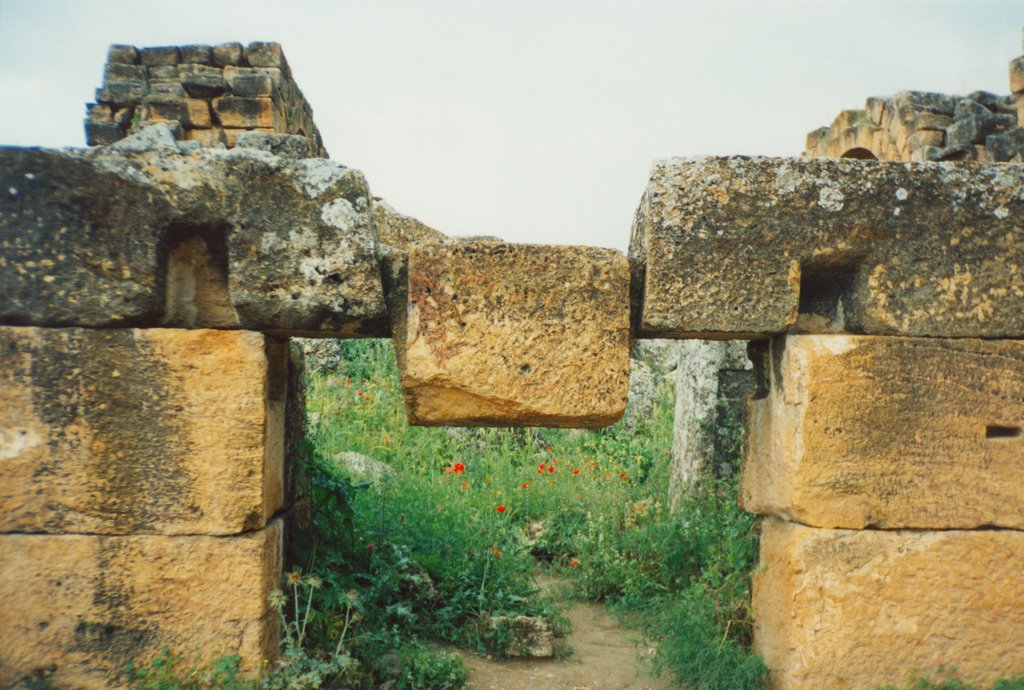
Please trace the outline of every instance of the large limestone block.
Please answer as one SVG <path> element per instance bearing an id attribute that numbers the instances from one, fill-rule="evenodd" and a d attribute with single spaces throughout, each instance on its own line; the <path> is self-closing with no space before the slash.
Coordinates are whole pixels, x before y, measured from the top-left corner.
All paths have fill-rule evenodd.
<path id="1" fill-rule="evenodd" d="M 665 160 L 656 164 L 636 215 L 630 251 L 642 304 L 638 327 L 641 337 L 745 338 L 783 332 L 796 327 L 805 332 L 842 332 L 934 336 L 1024 337 L 1024 167 L 970 163 L 883 163 L 878 161 L 733 157 Z"/>
<path id="2" fill-rule="evenodd" d="M 963 678 L 979 687 L 989 687 L 997 678 L 1024 675 L 1024 533 L 1010 530 L 960 531 L 821 530 L 769 518 L 763 523 L 759 568 L 753 580 L 754 647 L 770 669 L 772 690 L 862 689 L 893 685 L 902 687 L 916 670 L 934 676 L 941 666 L 956 666 Z"/>
<path id="3" fill-rule="evenodd" d="M 262 527 L 283 504 L 287 343 L 246 331 L 150 329 L 52 329 L 0 327 L 0 532 L 231 534 Z"/>
<path id="4" fill-rule="evenodd" d="M 630 342 L 628 261 L 620 252 L 600 248 L 510 244 L 484 241 L 453 244 L 409 244 L 405 276 L 401 279 L 397 307 L 392 309 L 394 336 L 409 421 L 421 425 L 530 425 L 572 427 L 601 427 L 615 422 L 623 413 L 627 399 Z"/>
<path id="5" fill-rule="evenodd" d="M 863 527 L 943 529 L 997 526 L 1024 529 L 1024 342 L 829 335 L 775 338 L 764 358 L 769 392 L 751 401 L 747 456 L 740 488 L 745 509 L 823 527 Z"/>
<path id="6" fill-rule="evenodd" d="M 268 605 L 268 593 L 278 585 L 282 564 L 282 525 L 277 519 L 265 529 L 231 537 L 198 536 L 0 535 L 0 588 L 5 598 L 0 610 L 0 687 L 16 687 L 23 676 L 54 666 L 53 688 L 126 688 L 124 673 L 128 663 L 145 664 L 165 647 L 191 660 L 199 653 L 207 661 L 226 655 L 240 655 L 242 672 L 253 673 L 262 669 L 264 659 L 275 657 L 280 633 L 276 614 Z"/>
<path id="7" fill-rule="evenodd" d="M 362 173 L 324 159 L 292 160 L 254 149 L 192 149 L 175 141 L 166 126 L 159 123 L 113 145 L 89 150 L 0 149 L 0 309 L 0 323 L 15 325 L 115 327 L 120 326 L 158 326 L 235 328 L 317 336 L 386 335 L 388 330 L 371 210 L 371 197 Z"/>

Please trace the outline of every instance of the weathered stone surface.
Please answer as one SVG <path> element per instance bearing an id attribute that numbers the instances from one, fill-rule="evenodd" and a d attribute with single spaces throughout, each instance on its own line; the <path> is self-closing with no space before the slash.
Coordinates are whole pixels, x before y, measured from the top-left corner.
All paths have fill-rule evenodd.
<path id="1" fill-rule="evenodd" d="M 488 627 L 492 630 L 504 629 L 511 638 L 504 652 L 508 657 L 541 658 L 553 657 L 555 653 L 554 642 L 554 633 L 549 622 L 543 618 L 532 616 L 496 616 L 488 619 Z"/>
<path id="2" fill-rule="evenodd" d="M 1024 171 L 1021 167 L 931 163 L 909 164 L 849 160 L 736 158 L 672 159 L 656 164 L 636 217 L 630 251 L 636 288 L 642 295 L 638 332 L 641 337 L 742 338 L 782 332 L 796 327 L 807 332 L 841 331 L 900 335 L 1024 337 Z"/>
<path id="3" fill-rule="evenodd" d="M 353 451 L 344 451 L 332 457 L 339 469 L 356 479 L 378 485 L 386 483 L 394 478 L 396 474 L 394 468 L 387 464 L 369 456 Z"/>
<path id="4" fill-rule="evenodd" d="M 628 262 L 619 252 L 596 248 L 528 245 L 483 242 L 463 244 L 411 244 L 408 248 L 407 279 L 398 281 L 402 289 L 391 309 L 395 344 L 410 423 L 425 425 L 603 426 L 615 422 L 623 413 L 627 397 L 630 338 L 628 314 Z"/>
<path id="5" fill-rule="evenodd" d="M 223 67 L 228 66 L 235 66 L 244 64 L 243 57 L 243 47 L 241 43 L 234 42 L 215 45 L 212 50 L 212 63 L 217 66 Z"/>
<path id="6" fill-rule="evenodd" d="M 944 529 L 995 526 L 1024 529 L 1024 433 L 1024 341 L 820 335 L 783 337 L 773 340 L 763 359 L 767 368 L 761 380 L 771 387 L 762 397 L 751 401 L 749 442 L 741 489 L 741 501 L 747 511 L 778 516 L 814 526 Z"/>
<path id="7" fill-rule="evenodd" d="M 104 83 L 113 82 L 134 82 L 144 85 L 147 78 L 147 67 L 140 65 L 117 63 L 112 62 L 106 64 L 104 68 Z"/>
<path id="8" fill-rule="evenodd" d="M 136 64 L 140 63 L 140 57 L 139 52 L 135 46 L 119 44 L 109 45 L 107 56 L 107 63 Z"/>
<path id="9" fill-rule="evenodd" d="M 145 121 L 176 121 L 191 128 L 212 128 L 212 118 L 208 102 L 201 99 L 186 98 L 182 99 L 161 95 L 151 95 L 143 98 L 141 118 Z"/>
<path id="10" fill-rule="evenodd" d="M 225 75 L 228 87 L 234 96 L 247 97 L 271 97 L 275 96 L 276 85 L 270 75 L 256 68 L 236 68 L 229 77 Z M 240 71 L 246 69 L 245 73 Z"/>
<path id="11" fill-rule="evenodd" d="M 116 107 L 132 104 L 139 103 L 147 93 L 145 84 L 140 82 L 112 82 L 104 83 L 102 88 L 96 90 L 95 97 L 98 102 L 111 104 Z"/>
<path id="12" fill-rule="evenodd" d="M 188 94 L 195 98 L 211 98 L 221 95 L 226 89 L 226 84 L 222 72 L 219 68 L 200 64 L 183 64 L 178 67 L 181 83 Z"/>
<path id="13" fill-rule="evenodd" d="M 944 141 L 944 133 L 940 131 L 928 130 L 920 130 L 909 136 L 907 142 L 907 147 L 912 152 L 924 147 L 931 146 L 942 146 Z"/>
<path id="14" fill-rule="evenodd" d="M 1013 94 L 1019 94 L 1024 93 L 1024 56 L 1022 56 L 1010 61 L 1009 66 L 1009 79 L 1010 89 Z"/>
<path id="15" fill-rule="evenodd" d="M 240 654 L 242 672 L 253 673 L 262 669 L 264 659 L 276 656 L 279 632 L 276 614 L 268 608 L 268 593 L 277 585 L 282 563 L 282 527 L 278 519 L 262 530 L 231 537 L 142 535 L 130 536 L 0 534 L 3 566 L 0 570 L 0 591 L 5 593 L 0 615 L 0 687 L 16 687 L 23 676 L 55 665 L 52 687 L 98 689 L 128 687 L 124 675 L 128 662 L 145 664 L 166 646 L 191 660 L 196 653 L 207 661 L 226 655 Z"/>
<path id="16" fill-rule="evenodd" d="M 122 130 L 115 122 L 103 122 L 87 121 L 85 124 L 85 131 L 86 145 L 91 146 L 106 145 L 111 144 L 119 140 L 124 135 Z"/>
<path id="17" fill-rule="evenodd" d="M 181 62 L 189 64 L 212 65 L 212 48 L 208 45 L 187 45 L 179 47 Z"/>
<path id="18" fill-rule="evenodd" d="M 649 366 L 642 361 L 631 359 L 629 371 L 629 384 L 626 408 L 622 420 L 623 425 L 628 429 L 633 429 L 649 421 L 654 408 L 658 385 L 658 380 Z"/>
<path id="19" fill-rule="evenodd" d="M 213 106 L 219 121 L 224 127 L 237 128 L 251 128 L 260 127 L 283 131 L 282 115 L 271 98 L 247 98 L 231 96 L 225 96 L 213 100 Z"/>
<path id="20" fill-rule="evenodd" d="M 165 66 L 178 64 L 180 61 L 180 54 L 177 46 L 161 46 L 159 47 L 145 47 L 140 50 L 140 60 L 142 65 L 158 65 Z"/>
<path id="21" fill-rule="evenodd" d="M 283 504 L 284 382 L 287 364 L 283 343 L 253 332 L 162 329 L 53 329 L 0 327 L 0 520 L 0 532 L 96 533 L 231 534 L 262 527 Z"/>
<path id="22" fill-rule="evenodd" d="M 0 295 L 0 322 L 12 325 L 75 326 L 173 326 L 233 328 L 325 336 L 386 335 L 386 316 L 366 182 L 361 173 L 323 159 L 288 160 L 250 149 L 206 149 L 190 155 L 182 152 L 165 126 L 154 125 L 109 147 L 80 153 L 11 148 L 0 150 Z"/>
<path id="23" fill-rule="evenodd" d="M 1000 134 L 996 134 L 988 136 L 985 141 L 985 145 L 988 152 L 995 161 L 1002 162 L 1010 161 L 1015 156 L 1024 151 L 1024 128 L 1019 127 Z"/>
<path id="24" fill-rule="evenodd" d="M 245 58 L 249 65 L 256 67 L 278 68 L 287 73 L 288 69 L 287 62 L 280 44 L 273 42 L 250 42 L 245 49 Z"/>
<path id="25" fill-rule="evenodd" d="M 452 240 L 442 233 L 412 217 L 399 213 L 385 200 L 375 196 L 373 206 L 373 216 L 378 238 L 378 247 L 381 252 L 388 253 L 396 249 L 403 249 L 411 243 L 424 242 L 444 243 Z"/>
<path id="26" fill-rule="evenodd" d="M 955 666 L 963 679 L 979 687 L 988 687 L 998 679 L 1024 674 L 1024 565 L 1024 533 L 1016 531 L 857 531 L 817 529 L 771 519 L 763 522 L 759 570 L 754 574 L 753 605 L 755 624 L 754 647 L 770 668 L 772 690 L 856 689 L 905 684 L 916 670 L 935 676 L 940 666 Z"/>
<path id="27" fill-rule="evenodd" d="M 283 158 L 298 160 L 309 157 L 311 153 L 309 140 L 305 136 L 297 135 L 246 131 L 237 136 L 235 143 L 237 147 L 261 150 Z"/>
<path id="28" fill-rule="evenodd" d="M 682 497 L 702 479 L 714 476 L 716 467 L 722 465 L 724 451 L 714 430 L 725 410 L 720 405 L 725 404 L 730 406 L 729 412 L 740 415 L 744 408 L 742 399 L 748 394 L 753 382 L 752 365 L 747 356 L 745 343 L 696 340 L 687 340 L 680 343 L 678 363 L 676 371 L 674 420 L 668 495 L 670 506 L 675 509 Z M 741 381 L 735 393 L 728 388 L 733 379 Z"/>

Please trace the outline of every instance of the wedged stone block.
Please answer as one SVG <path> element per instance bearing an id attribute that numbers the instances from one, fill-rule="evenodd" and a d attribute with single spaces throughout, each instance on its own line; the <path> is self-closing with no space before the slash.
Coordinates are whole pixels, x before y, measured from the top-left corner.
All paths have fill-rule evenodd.
<path id="1" fill-rule="evenodd" d="M 754 647 L 770 669 L 772 690 L 856 689 L 905 685 L 915 670 L 936 677 L 940 667 L 956 666 L 962 678 L 978 687 L 988 687 L 998 679 L 1024 675 L 1024 533 L 1010 530 L 960 531 L 824 530 L 771 519 L 763 521 L 759 568 L 753 579 Z"/>
<path id="2" fill-rule="evenodd" d="M 264 659 L 275 657 L 280 633 L 276 614 L 268 605 L 268 593 L 278 585 L 282 566 L 282 521 L 276 520 L 265 529 L 231 537 L 194 536 L 0 535 L 0 589 L 5 595 L 0 617 L 0 687 L 20 687 L 20 679 L 39 669 L 54 667 L 53 688 L 99 689 L 128 687 L 124 676 L 127 664 L 145 665 L 165 647 L 191 661 L 198 655 L 207 661 L 226 655 L 241 655 L 241 671 L 252 674 L 263 668 Z"/>
<path id="3" fill-rule="evenodd" d="M 409 423 L 423 425 L 519 425 L 600 427 L 613 423 L 623 414 L 627 397 L 630 339 L 627 259 L 618 251 L 599 248 L 509 244 L 498 242 L 472 242 L 460 244 L 410 244 L 407 248 L 407 277 L 398 280 L 407 293 L 392 304 L 392 322 Z"/>
<path id="4" fill-rule="evenodd" d="M 949 163 L 884 163 L 879 161 L 732 157 L 666 160 L 656 164 L 636 216 L 630 249 L 635 285 L 643 304 L 637 326 L 642 337 L 750 338 L 790 330 L 957 337 L 1024 337 L 1024 170 L 1019 166 Z"/>
<path id="5" fill-rule="evenodd" d="M 947 529 L 992 526 L 1024 528 L 1024 341 L 823 335 L 777 337 L 762 358 L 762 397 L 750 400 L 747 450 L 741 485 L 741 501 L 747 511 L 787 518 L 815 526 Z"/>
<path id="6" fill-rule="evenodd" d="M 236 328 L 315 336 L 387 335 L 386 312 L 375 245 L 369 190 L 362 173 L 323 159 L 287 160 L 262 151 L 206 149 L 191 153 L 180 147 L 164 124 L 155 124 L 109 147 L 85 151 L 52 151 L 12 148 L 0 149 L 0 308 L 0 324 L 53 326 L 159 326 Z"/>
<path id="7" fill-rule="evenodd" d="M 246 331 L 158 329 L 53 329 L 0 327 L 0 532 L 96 533 L 231 534 L 263 527 L 284 502 L 285 405 L 288 368 L 287 342 Z"/>

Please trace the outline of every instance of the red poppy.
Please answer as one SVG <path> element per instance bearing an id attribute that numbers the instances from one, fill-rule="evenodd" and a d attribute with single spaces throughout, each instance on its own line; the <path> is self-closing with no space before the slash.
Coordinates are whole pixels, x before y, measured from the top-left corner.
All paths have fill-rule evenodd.
<path id="1" fill-rule="evenodd" d="M 464 490 L 468 489 L 469 485 L 467 481 L 463 481 L 462 485 L 462 489 Z"/>
<path id="2" fill-rule="evenodd" d="M 627 477 L 627 473 L 625 472 L 621 472 L 619 476 L 620 476 L 621 479 L 626 479 Z"/>
<path id="3" fill-rule="evenodd" d="M 453 465 L 452 471 L 456 474 L 461 474 L 465 472 L 466 467 L 462 462 L 458 462 Z"/>
<path id="4" fill-rule="evenodd" d="M 504 505 L 497 505 L 496 509 L 498 513 L 505 513 L 507 509 L 508 508 Z"/>
<path id="5" fill-rule="evenodd" d="M 544 473 L 545 472 L 543 468 L 539 469 L 538 470 L 538 474 L 543 475 Z"/>
<path id="6" fill-rule="evenodd" d="M 554 473 L 555 471 L 555 467 L 553 466 L 549 466 L 548 468 L 548 472 L 550 473 Z"/>
<path id="7" fill-rule="evenodd" d="M 540 463 L 538 466 L 539 469 L 542 470 L 546 469 L 546 463 Z"/>
<path id="8" fill-rule="evenodd" d="M 570 566 L 574 567 L 578 567 L 579 563 L 579 561 L 575 559 L 574 559 L 570 562 Z"/>
<path id="9" fill-rule="evenodd" d="M 502 552 L 496 547 L 490 546 L 492 547 L 488 547 L 488 551 L 496 558 L 500 558 L 502 554 Z"/>
<path id="10" fill-rule="evenodd" d="M 572 474 L 575 476 L 580 474 L 580 469 L 576 468 L 577 469 L 573 469 Z"/>
<path id="11" fill-rule="evenodd" d="M 529 484 L 527 483 L 523 483 L 521 486 L 522 489 L 527 489 L 529 488 Z"/>
<path id="12" fill-rule="evenodd" d="M 553 450 L 553 446 L 549 444 L 547 447 L 546 446 L 548 452 L 554 451 Z"/>

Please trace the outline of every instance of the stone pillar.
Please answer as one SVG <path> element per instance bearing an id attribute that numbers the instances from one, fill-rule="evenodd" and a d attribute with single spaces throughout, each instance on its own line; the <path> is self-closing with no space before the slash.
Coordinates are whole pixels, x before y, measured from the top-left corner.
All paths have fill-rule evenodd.
<path id="1" fill-rule="evenodd" d="M 721 421 L 720 415 L 734 414 L 741 422 L 745 416 L 744 400 L 752 387 L 753 377 L 751 364 L 746 355 L 745 343 L 738 341 L 685 340 L 680 343 L 678 366 L 676 370 L 676 389 L 672 453 L 669 489 L 669 505 L 675 508 L 682 496 L 703 476 L 711 474 L 714 469 L 722 466 L 723 449 L 716 440 L 715 425 Z M 728 409 L 724 411 L 720 406 L 721 400 Z"/>
<path id="2" fill-rule="evenodd" d="M 244 672 L 255 672 L 276 653 L 279 637 L 277 616 L 268 606 L 268 592 L 278 584 L 282 568 L 285 495 L 285 427 L 289 363 L 287 341 L 245 331 L 0 327 L 0 592 L 0 686 L 13 687 L 25 676 L 51 668 L 54 687 L 122 688 L 127 663 L 146 663 L 165 647 L 182 654 L 239 655 Z"/>
<path id="3" fill-rule="evenodd" d="M 766 362 L 768 390 L 751 402 L 747 454 L 740 497 L 746 509 L 768 517 L 763 526 L 759 569 L 754 578 L 755 647 L 771 670 L 773 689 L 856 688 L 905 683 L 913 670 L 932 675 L 944 666 L 955 666 L 968 682 L 986 687 L 998 679 L 1024 674 L 1024 491 L 1024 341 L 835 335 L 790 335 L 773 339 Z"/>

